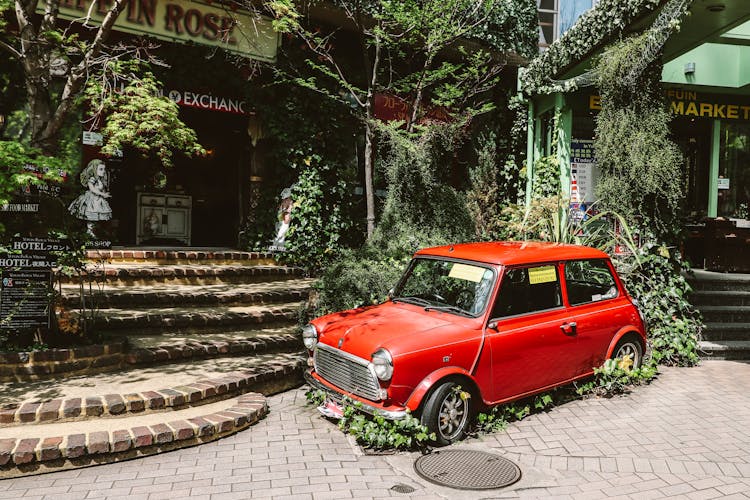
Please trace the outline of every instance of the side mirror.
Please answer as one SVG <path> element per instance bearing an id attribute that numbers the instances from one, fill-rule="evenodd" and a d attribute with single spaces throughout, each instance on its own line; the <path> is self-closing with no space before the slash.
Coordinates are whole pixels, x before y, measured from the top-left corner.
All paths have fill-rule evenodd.
<path id="1" fill-rule="evenodd" d="M 388 292 L 387 297 L 389 300 L 393 298 L 395 291 L 394 287 L 393 289 L 392 287 Z"/>
<path id="2" fill-rule="evenodd" d="M 497 330 L 498 325 L 499 321 L 494 319 L 492 320 L 490 320 L 487 326 L 488 329 Z"/>

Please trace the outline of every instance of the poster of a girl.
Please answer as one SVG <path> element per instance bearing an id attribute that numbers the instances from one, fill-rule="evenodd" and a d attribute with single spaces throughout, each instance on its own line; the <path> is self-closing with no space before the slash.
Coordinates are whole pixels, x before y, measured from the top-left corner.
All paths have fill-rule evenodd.
<path id="1" fill-rule="evenodd" d="M 109 190 L 109 178 L 105 163 L 99 159 L 94 159 L 89 162 L 80 175 L 80 182 L 87 190 L 71 203 L 68 209 L 72 215 L 79 219 L 87 221 L 87 231 L 91 236 L 96 237 L 93 231 L 95 222 L 108 220 L 112 219 L 112 211 L 107 199 L 111 197 Z"/>

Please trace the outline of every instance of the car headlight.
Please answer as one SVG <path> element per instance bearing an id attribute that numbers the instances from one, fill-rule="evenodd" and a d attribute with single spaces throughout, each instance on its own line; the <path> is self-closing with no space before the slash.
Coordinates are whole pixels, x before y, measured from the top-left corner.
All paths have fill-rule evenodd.
<path id="1" fill-rule="evenodd" d="M 308 350 L 312 350 L 317 343 L 318 339 L 318 333 L 313 324 L 308 324 L 303 328 L 302 333 L 303 343 Z"/>
<path id="2" fill-rule="evenodd" d="M 390 380 L 393 374 L 393 362 L 391 354 L 385 349 L 381 348 L 376 351 L 372 356 L 372 363 L 375 374 L 380 380 L 385 381 Z"/>

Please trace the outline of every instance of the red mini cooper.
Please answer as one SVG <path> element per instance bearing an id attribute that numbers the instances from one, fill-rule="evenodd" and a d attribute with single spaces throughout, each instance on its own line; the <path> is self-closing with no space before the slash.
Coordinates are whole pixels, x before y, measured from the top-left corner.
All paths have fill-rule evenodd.
<path id="1" fill-rule="evenodd" d="M 364 409 L 395 420 L 403 417 L 409 409 L 437 436 L 436 443 L 444 446 L 463 437 L 476 410 L 532 395 L 588 376 L 608 358 L 630 356 L 635 367 L 641 364 L 646 345 L 645 322 L 633 300 L 628 296 L 607 254 L 589 247 L 546 243 L 499 242 L 462 244 L 419 250 L 385 303 L 323 316 L 312 321 L 303 329 L 303 339 L 312 356 L 313 367 L 305 376 L 311 386 L 325 391 L 332 397 L 329 408 L 344 395 L 362 403 Z"/>

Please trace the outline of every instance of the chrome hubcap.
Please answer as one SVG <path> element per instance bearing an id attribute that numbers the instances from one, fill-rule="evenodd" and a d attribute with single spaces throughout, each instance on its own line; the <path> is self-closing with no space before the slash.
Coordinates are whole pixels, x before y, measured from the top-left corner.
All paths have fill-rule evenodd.
<path id="1" fill-rule="evenodd" d="M 438 418 L 439 422 L 439 431 L 442 436 L 447 439 L 452 439 L 457 435 L 463 427 L 468 416 L 467 402 L 456 392 L 452 392 L 446 396 L 441 405 Z"/>
<path id="2" fill-rule="evenodd" d="M 631 343 L 628 343 L 621 346 L 614 357 L 622 359 L 626 356 L 630 356 L 629 357 L 633 362 L 635 367 L 639 361 L 638 357 L 638 353 L 637 349 L 635 345 Z"/>

